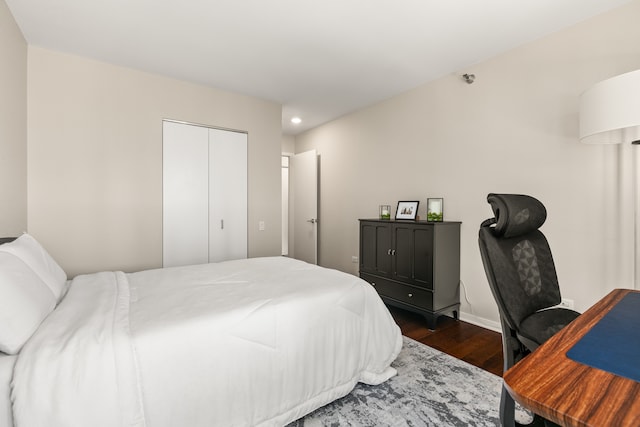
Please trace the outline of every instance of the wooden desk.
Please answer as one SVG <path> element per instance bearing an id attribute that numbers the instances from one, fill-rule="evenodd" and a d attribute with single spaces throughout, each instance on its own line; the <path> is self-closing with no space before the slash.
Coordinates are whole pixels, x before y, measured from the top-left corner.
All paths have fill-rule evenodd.
<path id="1" fill-rule="evenodd" d="M 507 371 L 503 376 L 507 390 L 518 403 L 540 415 L 563 426 L 590 426 L 607 427 L 640 426 L 640 382 L 635 381 L 578 363 L 566 357 L 566 352 L 602 318 L 611 308 L 627 294 L 636 291 L 625 289 L 616 289 L 610 293 L 532 353 Z M 606 351 L 606 349 L 598 348 L 593 351 Z"/>

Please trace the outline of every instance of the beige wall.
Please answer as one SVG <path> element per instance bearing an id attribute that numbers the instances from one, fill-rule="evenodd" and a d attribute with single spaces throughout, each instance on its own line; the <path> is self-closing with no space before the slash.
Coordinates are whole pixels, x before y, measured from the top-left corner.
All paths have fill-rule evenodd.
<path id="1" fill-rule="evenodd" d="M 249 256 L 280 255 L 280 190 L 281 106 L 274 103 L 52 51 L 29 46 L 28 92 L 28 230 L 42 242 L 70 275 L 108 269 L 135 270 L 162 266 L 162 119 L 166 118 L 246 131 L 249 136 L 248 164 L 249 174 Z M 266 222 L 266 231 L 257 231 L 260 219 Z"/>
<path id="2" fill-rule="evenodd" d="M 0 236 L 15 236 L 27 229 L 27 157 L 26 153 L 27 141 L 27 45 L 4 0 L 0 0 L 0 188 Z"/>
<path id="3" fill-rule="evenodd" d="M 281 147 L 282 153 L 294 153 L 295 151 L 295 137 L 291 135 L 284 135 L 283 133 L 282 138 L 282 145 Z"/>
<path id="4" fill-rule="evenodd" d="M 640 68 L 640 27 L 636 22 L 640 12 L 640 1 L 552 35 L 423 86 L 300 135 L 296 139 L 296 152 L 316 148 L 321 158 L 320 264 L 357 274 L 357 264 L 351 263 L 351 257 L 358 254 L 358 218 L 376 217 L 379 204 L 396 204 L 398 200 L 420 200 L 420 215 L 425 217 L 427 197 L 444 197 L 445 219 L 462 221 L 461 276 L 465 290 L 461 291 L 463 318 L 498 327 L 497 310 L 487 283 L 479 254 L 477 239 L 479 223 L 493 214 L 485 199 L 489 192 L 527 193 L 536 196 L 547 206 L 549 217 L 543 228 L 552 247 L 564 296 L 575 300 L 577 309 L 583 310 L 613 287 L 633 287 L 631 249 L 627 196 L 633 196 L 619 184 L 630 180 L 622 175 L 630 147 L 587 146 L 579 143 L 577 136 L 579 95 L 594 83 L 618 74 Z M 459 77 L 465 72 L 476 73 L 476 82 L 470 86 Z"/>

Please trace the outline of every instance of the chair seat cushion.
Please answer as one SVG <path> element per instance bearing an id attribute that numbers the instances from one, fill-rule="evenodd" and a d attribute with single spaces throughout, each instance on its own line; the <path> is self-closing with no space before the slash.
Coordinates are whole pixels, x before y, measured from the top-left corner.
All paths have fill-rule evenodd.
<path id="1" fill-rule="evenodd" d="M 532 341 L 540 345 L 567 325 L 573 320 L 581 314 L 570 309 L 558 308 L 551 308 L 544 310 L 538 311 L 527 317 L 521 322 L 519 330 L 519 335 Z"/>

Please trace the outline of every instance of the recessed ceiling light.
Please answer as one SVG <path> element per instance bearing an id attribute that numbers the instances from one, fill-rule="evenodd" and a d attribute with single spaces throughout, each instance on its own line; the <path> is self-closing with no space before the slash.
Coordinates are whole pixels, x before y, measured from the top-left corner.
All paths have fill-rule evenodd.
<path id="1" fill-rule="evenodd" d="M 301 119 L 300 117 L 293 117 L 291 120 L 292 123 L 295 124 L 300 124 L 302 120 Z"/>

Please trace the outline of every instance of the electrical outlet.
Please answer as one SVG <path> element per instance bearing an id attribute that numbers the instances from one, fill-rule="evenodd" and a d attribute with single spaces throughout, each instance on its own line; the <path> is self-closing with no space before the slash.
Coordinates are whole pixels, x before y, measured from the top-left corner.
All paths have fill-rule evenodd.
<path id="1" fill-rule="evenodd" d="M 358 263 L 359 261 L 359 260 L 358 256 L 352 256 L 352 263 Z"/>
<path id="2" fill-rule="evenodd" d="M 569 309 L 574 309 L 574 301 L 570 299 L 562 298 L 560 305 L 560 307 L 566 308 Z"/>

